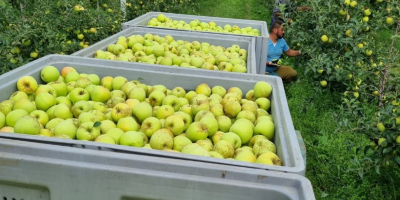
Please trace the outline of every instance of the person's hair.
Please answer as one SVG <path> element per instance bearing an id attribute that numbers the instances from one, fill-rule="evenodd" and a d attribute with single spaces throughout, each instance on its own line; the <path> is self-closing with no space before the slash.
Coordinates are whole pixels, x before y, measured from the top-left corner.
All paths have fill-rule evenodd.
<path id="1" fill-rule="evenodd" d="M 275 28 L 279 28 L 281 25 L 282 27 L 283 21 L 279 20 L 275 20 L 271 26 L 270 29 L 270 33 L 272 33 L 272 32 Z"/>

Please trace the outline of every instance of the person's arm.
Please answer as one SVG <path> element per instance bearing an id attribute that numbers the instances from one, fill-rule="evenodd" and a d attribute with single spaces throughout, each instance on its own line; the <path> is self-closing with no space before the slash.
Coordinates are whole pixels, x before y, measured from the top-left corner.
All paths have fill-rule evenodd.
<path id="1" fill-rule="evenodd" d="M 290 57 L 293 57 L 301 55 L 301 51 L 300 50 L 298 51 L 290 49 L 288 50 L 285 52 L 284 51 L 285 55 L 286 55 Z"/>

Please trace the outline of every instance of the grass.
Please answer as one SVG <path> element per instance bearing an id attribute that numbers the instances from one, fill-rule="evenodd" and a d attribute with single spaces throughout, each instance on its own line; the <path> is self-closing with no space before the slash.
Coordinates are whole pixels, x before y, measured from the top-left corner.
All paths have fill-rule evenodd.
<path id="1" fill-rule="evenodd" d="M 397 166 L 381 171 L 380 175 L 373 171 L 364 174 L 362 179 L 359 174 L 360 165 L 351 161 L 357 156 L 353 147 L 354 144 L 366 144 L 370 141 L 362 135 L 355 134 L 348 131 L 349 128 L 337 123 L 337 118 L 341 116 L 338 103 L 340 96 L 334 92 L 329 91 L 319 92 L 314 91 L 311 80 L 304 76 L 304 69 L 299 66 L 295 66 L 295 59 L 287 60 L 298 72 L 299 78 L 296 82 L 285 85 L 285 90 L 292 119 L 296 130 L 300 130 L 304 139 L 307 150 L 307 163 L 306 176 L 311 182 L 313 186 L 315 195 L 317 199 L 395 199 L 400 197 L 396 190 L 398 183 L 390 178 L 400 180 L 400 170 Z M 198 7 L 195 11 L 186 12 L 191 14 L 220 17 L 261 20 L 265 21 L 269 24 L 273 4 L 275 0 L 268 0 L 267 4 L 262 0 L 221 0 L 217 1 L 213 0 L 201 0 Z M 382 30 L 379 34 L 376 39 L 386 43 L 392 34 L 391 30 Z M 400 49 L 400 44 L 398 41 L 395 48 Z"/>

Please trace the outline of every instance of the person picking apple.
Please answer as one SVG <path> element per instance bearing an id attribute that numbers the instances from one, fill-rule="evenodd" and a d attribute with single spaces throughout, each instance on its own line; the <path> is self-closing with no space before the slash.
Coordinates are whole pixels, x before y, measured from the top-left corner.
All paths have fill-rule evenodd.
<path id="1" fill-rule="evenodd" d="M 269 41 L 268 48 L 266 67 L 266 75 L 276 74 L 280 76 L 284 82 L 290 82 L 297 77 L 297 73 L 292 67 L 282 65 L 278 62 L 283 52 L 288 56 L 293 57 L 301 55 L 301 51 L 298 51 L 290 49 L 284 38 L 284 29 L 282 21 L 276 20 L 270 27 Z"/>

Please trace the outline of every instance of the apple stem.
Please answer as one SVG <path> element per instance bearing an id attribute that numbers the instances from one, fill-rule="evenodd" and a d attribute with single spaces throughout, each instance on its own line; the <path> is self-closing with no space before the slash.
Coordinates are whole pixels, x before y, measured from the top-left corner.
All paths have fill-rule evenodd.
<path id="1" fill-rule="evenodd" d="M 385 65 L 384 72 L 381 83 L 381 86 L 379 90 L 379 102 L 378 107 L 384 106 L 383 105 L 383 96 L 384 96 L 383 92 L 385 89 L 385 85 L 387 81 L 387 76 L 389 72 L 389 65 L 392 63 L 387 62 Z M 395 42 L 395 38 L 393 38 L 389 53 L 388 60 L 392 60 L 393 56 L 393 51 Z M 396 30 L 394 35 L 397 35 L 399 30 L 400 22 L 400 17 L 399 20 L 397 22 Z"/>

